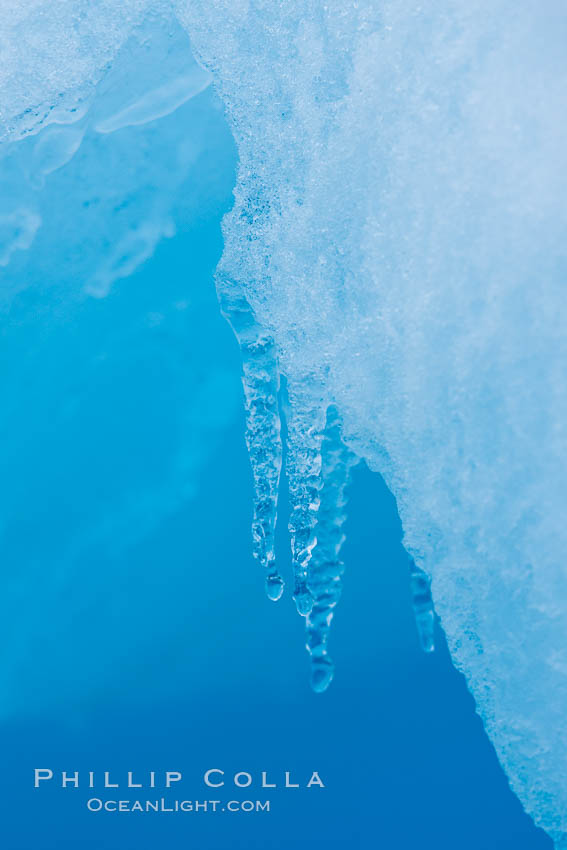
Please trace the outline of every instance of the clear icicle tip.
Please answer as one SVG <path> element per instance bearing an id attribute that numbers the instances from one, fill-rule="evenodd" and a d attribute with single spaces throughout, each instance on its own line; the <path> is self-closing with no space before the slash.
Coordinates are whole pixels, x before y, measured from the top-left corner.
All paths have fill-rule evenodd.
<path id="1" fill-rule="evenodd" d="M 277 602 L 282 597 L 285 584 L 280 575 L 271 575 L 266 578 L 265 586 L 266 594 L 270 600 Z"/>
<path id="2" fill-rule="evenodd" d="M 326 655 L 312 660 L 311 681 L 311 688 L 317 693 L 321 693 L 325 692 L 331 683 L 334 676 L 334 665 L 329 656 Z"/>
<path id="3" fill-rule="evenodd" d="M 433 652 L 435 648 L 435 617 L 429 577 L 413 563 L 412 563 L 410 581 L 412 600 L 419 639 L 422 650 L 427 653 Z"/>
<path id="4" fill-rule="evenodd" d="M 306 586 L 300 586 L 296 591 L 293 596 L 298 613 L 302 616 L 307 616 L 311 611 L 313 607 L 314 601 L 312 594 Z"/>

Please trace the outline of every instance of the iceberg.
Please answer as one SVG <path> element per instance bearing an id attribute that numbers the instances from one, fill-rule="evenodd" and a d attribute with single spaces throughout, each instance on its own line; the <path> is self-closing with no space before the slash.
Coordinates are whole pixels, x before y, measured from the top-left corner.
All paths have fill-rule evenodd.
<path id="1" fill-rule="evenodd" d="M 567 14 L 562 3 L 444 0 L 434 3 L 294 0 L 281 5 L 258 0 L 177 0 L 171 4 L 62 2 L 53 13 L 45 0 L 29 0 L 2 17 L 1 43 L 9 46 L 0 79 L 1 135 L 25 172 L 33 161 L 36 185 L 84 150 L 81 122 L 91 123 L 100 144 L 143 123 L 158 122 L 214 80 L 239 152 L 234 207 L 223 222 L 224 252 L 216 275 L 220 305 L 241 343 L 248 443 L 255 489 L 254 552 L 264 571 L 268 596 L 277 601 L 284 585 L 273 556 L 278 490 L 284 455 L 291 502 L 290 528 L 296 609 L 305 617 L 315 690 L 325 690 L 334 674 L 328 651 L 329 626 L 340 594 L 342 529 L 349 469 L 358 458 L 382 474 L 397 500 L 407 550 L 413 561 L 410 577 L 421 643 L 427 651 L 433 647 L 433 599 L 455 663 L 464 673 L 490 738 L 521 802 L 561 849 L 567 847 L 567 588 L 563 553 L 567 546 L 563 513 L 567 451 L 566 227 L 567 223 Z M 150 209 L 122 239 L 115 234 L 96 249 L 102 259 L 86 288 L 103 297 L 174 231 L 166 204 L 176 178 L 164 168 Z M 0 255 L 3 266 L 32 250 L 42 221 L 33 188 L 13 185 L 10 206 L 0 208 L 0 228 L 9 235 Z M 137 79 L 132 69 L 145 66 L 129 41 L 132 31 L 150 32 L 165 22 L 188 33 L 201 69 L 178 67 L 189 48 L 163 49 L 162 79 Z M 110 70 L 127 80 L 111 94 L 98 98 Z M 195 149 L 184 151 L 186 164 L 196 157 Z M 282 442 L 282 413 L 288 436 Z"/>

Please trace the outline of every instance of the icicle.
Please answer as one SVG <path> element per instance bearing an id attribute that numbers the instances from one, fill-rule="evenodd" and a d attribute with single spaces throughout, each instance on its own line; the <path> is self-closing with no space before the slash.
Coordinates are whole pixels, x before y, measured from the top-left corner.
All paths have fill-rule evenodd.
<path id="1" fill-rule="evenodd" d="M 412 601 L 420 643 L 424 652 L 431 652 L 435 649 L 434 636 L 434 626 L 435 618 L 429 576 L 411 561 L 410 584 Z"/>
<path id="2" fill-rule="evenodd" d="M 218 277 L 217 288 L 223 314 L 228 319 L 241 346 L 243 369 L 242 377 L 245 399 L 246 425 L 246 442 L 252 467 L 254 488 L 254 516 L 252 528 L 254 555 L 266 570 L 266 593 L 271 600 L 277 601 L 283 593 L 284 583 L 276 568 L 274 545 L 278 492 L 282 460 L 281 422 L 278 405 L 279 374 L 274 340 L 257 322 L 253 311 L 238 285 L 228 278 Z"/>
<path id="3" fill-rule="evenodd" d="M 288 387 L 290 407 L 287 416 L 288 432 L 286 465 L 291 507 L 289 525 L 291 539 L 294 586 L 293 595 L 299 615 L 306 616 L 312 610 L 313 598 L 307 583 L 308 566 L 316 540 L 314 534 L 319 504 L 319 491 L 321 484 L 321 444 L 324 423 L 322 419 L 325 406 L 313 388 L 316 380 L 310 380 L 310 390 L 304 394 L 297 387 L 293 390 Z"/>
<path id="4" fill-rule="evenodd" d="M 344 566 L 339 556 L 345 537 L 342 529 L 345 520 L 346 488 L 348 483 L 350 470 L 357 460 L 342 442 L 340 417 L 334 405 L 327 412 L 327 421 L 322 446 L 322 476 L 323 484 L 320 494 L 320 504 L 315 532 L 317 543 L 313 550 L 308 572 L 308 585 L 314 600 L 313 607 L 307 618 L 307 648 L 311 655 L 312 662 L 311 685 L 316 692 L 322 692 L 326 690 L 333 678 L 334 666 L 328 654 L 327 643 L 335 607 L 340 598 Z"/>

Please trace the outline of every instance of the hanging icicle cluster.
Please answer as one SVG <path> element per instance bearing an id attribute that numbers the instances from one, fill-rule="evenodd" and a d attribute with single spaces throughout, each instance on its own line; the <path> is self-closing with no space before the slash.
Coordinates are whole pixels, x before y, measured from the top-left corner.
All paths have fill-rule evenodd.
<path id="1" fill-rule="evenodd" d="M 346 492 L 351 469 L 358 459 L 342 440 L 340 415 L 335 405 L 326 404 L 323 393 L 314 391 L 316 376 L 306 375 L 303 380 L 288 384 L 286 467 L 290 504 L 289 530 L 292 553 L 293 595 L 298 613 L 306 619 L 307 647 L 312 663 L 311 684 L 316 693 L 325 691 L 333 679 L 334 666 L 328 652 L 328 640 L 335 607 L 340 599 L 344 566 L 340 555 L 345 536 L 343 528 L 346 517 Z M 254 491 L 253 554 L 265 571 L 266 594 L 273 601 L 278 601 L 284 592 L 284 581 L 276 567 L 275 538 L 283 448 L 279 399 L 280 381 L 276 346 L 273 339 L 258 322 L 240 287 L 228 277 L 218 275 L 217 286 L 222 310 L 232 327 L 241 347 L 246 420 L 246 442 L 252 467 Z M 411 561 L 410 571 L 411 591 L 420 643 L 426 652 L 434 649 L 434 614 L 428 576 Z"/>

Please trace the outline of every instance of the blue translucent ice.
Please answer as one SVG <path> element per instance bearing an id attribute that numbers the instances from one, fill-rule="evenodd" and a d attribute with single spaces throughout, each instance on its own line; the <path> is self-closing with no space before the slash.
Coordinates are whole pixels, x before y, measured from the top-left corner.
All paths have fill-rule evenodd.
<path id="1" fill-rule="evenodd" d="M 341 517 L 343 484 L 326 454 L 330 438 L 383 474 L 397 499 L 408 551 L 417 565 L 412 579 L 423 644 L 429 649 L 431 622 L 428 581 L 456 663 L 465 675 L 512 786 L 534 819 L 563 847 L 567 847 L 567 607 L 564 510 L 566 461 L 567 83 L 567 13 L 562 2 L 446 0 L 434 3 L 316 0 L 176 0 L 174 10 L 222 99 L 238 149 L 239 166 L 234 208 L 224 221 L 225 251 L 217 274 L 221 304 L 243 346 L 248 441 L 255 477 L 255 549 L 274 599 L 282 589 L 273 556 L 273 537 L 282 451 L 277 396 L 280 374 L 286 375 L 289 401 L 287 458 L 296 604 L 306 619 L 313 660 L 326 665 L 327 609 L 315 628 L 323 553 L 317 554 L 317 536 L 329 531 L 326 498 L 336 498 L 336 518 Z M 35 0 L 17 8 L 0 40 L 9 46 L 0 79 L 0 113 L 10 166 L 0 209 L 0 264 L 10 267 L 38 245 L 45 213 L 37 199 L 42 183 L 83 156 L 82 171 L 104 213 L 63 265 L 62 277 L 84 281 L 85 292 L 101 297 L 140 264 L 175 227 L 168 206 L 182 170 L 198 157 L 194 135 L 178 146 L 174 168 L 152 173 L 152 192 L 140 194 L 136 216 L 112 201 L 129 173 L 110 158 L 101 174 L 96 147 L 152 122 L 200 91 L 208 78 L 190 62 L 176 23 L 162 45 L 159 77 L 135 82 L 144 36 L 132 48 L 129 31 L 152 32 L 164 25 L 166 6 L 144 3 L 58 4 L 55 14 L 37 15 L 50 4 Z M 114 72 L 124 75 L 125 103 L 100 90 L 115 54 Z M 340 518 L 333 534 L 335 577 L 340 580 Z M 168 146 L 166 124 L 155 129 L 153 146 Z M 89 125 L 89 147 L 80 134 Z"/>

